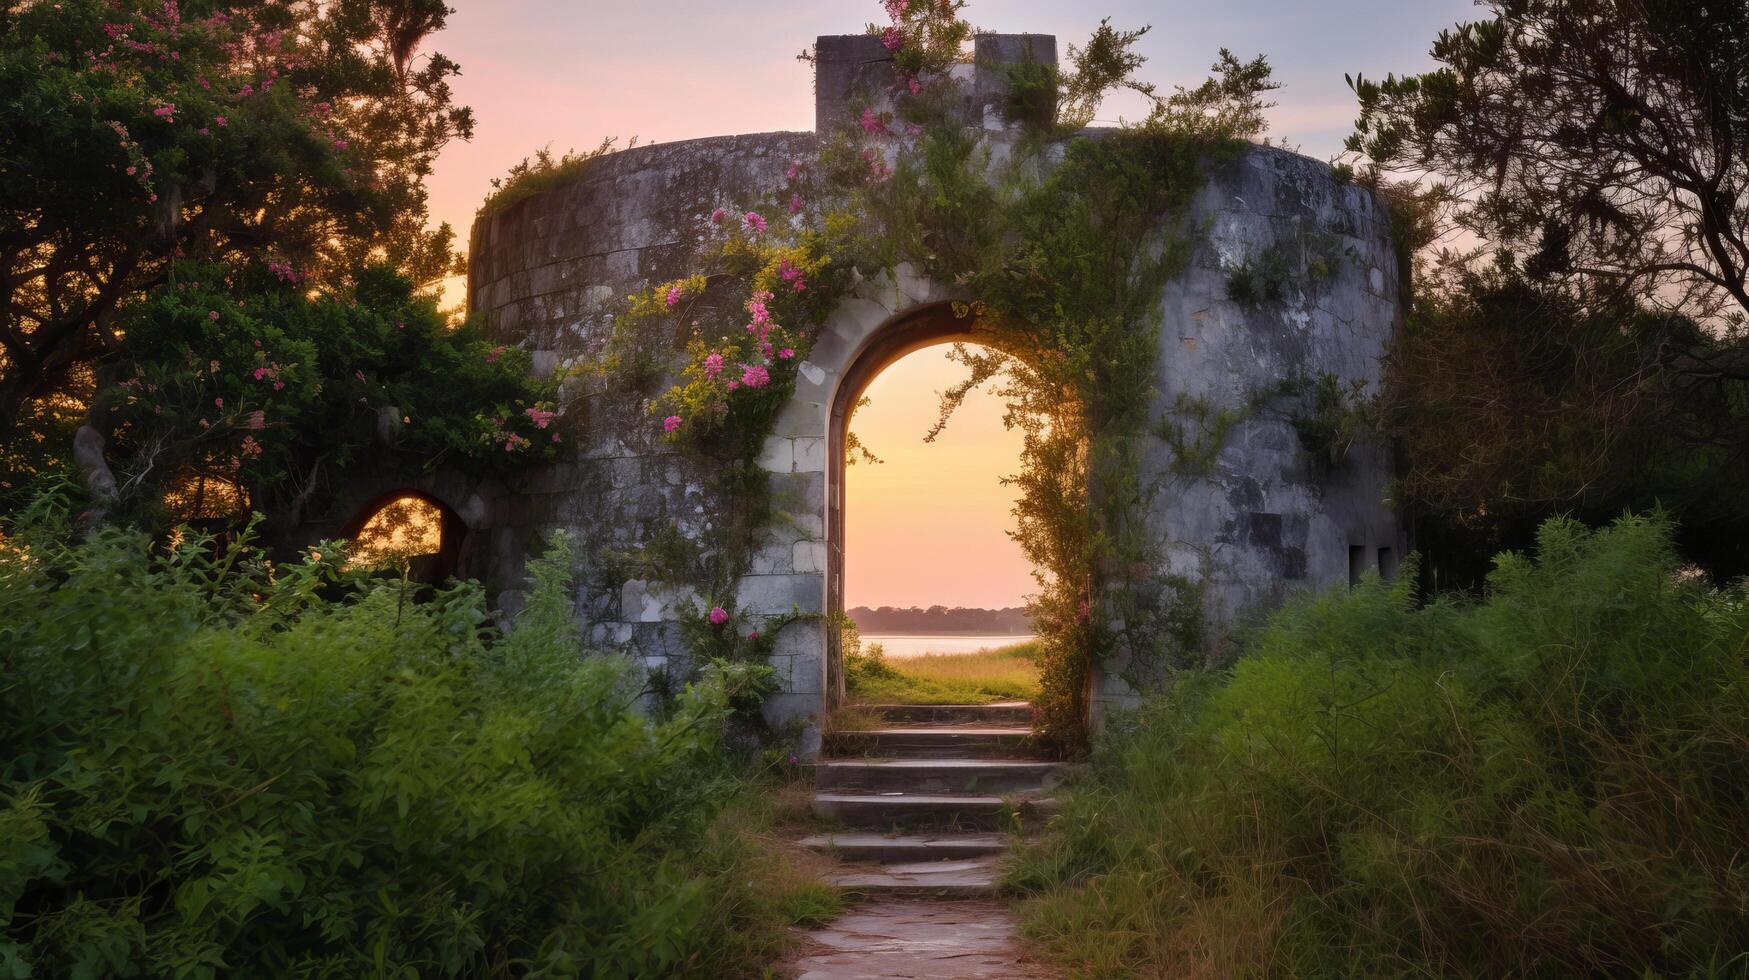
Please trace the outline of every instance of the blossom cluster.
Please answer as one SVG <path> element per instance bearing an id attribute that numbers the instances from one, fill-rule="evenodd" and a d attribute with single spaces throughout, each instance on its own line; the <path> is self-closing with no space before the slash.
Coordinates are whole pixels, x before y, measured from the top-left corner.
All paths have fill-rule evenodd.
<path id="1" fill-rule="evenodd" d="M 743 268 L 752 267 L 749 291 L 740 307 L 746 316 L 737 329 L 718 329 L 713 337 L 695 320 L 683 382 L 656 403 L 661 433 L 672 438 L 698 437 L 718 426 L 733 408 L 735 399 L 768 389 L 790 375 L 809 335 L 805 326 L 785 320 L 804 315 L 816 272 L 825 264 L 804 247 L 781 240 L 770 222 L 756 211 L 735 212 L 719 207 L 709 215 L 708 225 L 721 239 L 717 244 Z M 708 277 L 701 275 L 657 286 L 651 297 L 634 308 L 679 317 L 688 316 L 692 306 L 686 301 L 704 292 Z M 785 171 L 792 188 L 792 213 L 803 210 L 804 167 L 797 162 Z"/>

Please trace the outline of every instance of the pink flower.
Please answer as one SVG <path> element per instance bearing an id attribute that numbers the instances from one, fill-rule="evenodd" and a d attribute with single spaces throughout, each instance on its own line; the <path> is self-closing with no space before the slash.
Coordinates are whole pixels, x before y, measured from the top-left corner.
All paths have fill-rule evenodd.
<path id="1" fill-rule="evenodd" d="M 683 289 L 679 286 L 674 286 L 666 293 L 666 305 L 671 309 L 677 305 L 683 296 Z"/>
<path id="2" fill-rule="evenodd" d="M 135 175 L 137 170 L 136 166 L 128 166 L 125 171 L 126 175 L 131 176 Z"/>
<path id="3" fill-rule="evenodd" d="M 785 347 L 778 351 L 778 358 L 786 360 L 791 359 L 795 356 L 795 352 L 793 348 Z"/>
<path id="4" fill-rule="evenodd" d="M 719 606 L 713 606 L 709 612 L 708 617 L 710 623 L 714 625 L 722 625 L 728 621 L 729 615 L 726 610 Z"/>
<path id="5" fill-rule="evenodd" d="M 366 382 L 366 377 L 362 370 L 355 370 L 355 378 L 360 382 Z M 258 369 L 258 374 L 260 373 Z"/>
<path id="6" fill-rule="evenodd" d="M 860 122 L 862 128 L 869 133 L 887 133 L 887 126 L 884 120 L 874 112 L 872 106 L 864 106 Z"/>
<path id="7" fill-rule="evenodd" d="M 742 384 L 750 388 L 758 388 L 766 386 L 770 381 L 769 373 L 765 367 L 757 365 L 747 365 L 743 364 Z"/>
<path id="8" fill-rule="evenodd" d="M 796 180 L 800 173 L 800 163 L 792 163 L 785 173 L 786 178 L 790 180 Z"/>
<path id="9" fill-rule="evenodd" d="M 558 443 L 561 441 L 561 437 L 558 432 L 554 432 L 551 436 L 551 441 L 554 443 Z"/>
<path id="10" fill-rule="evenodd" d="M 749 633 L 746 640 L 752 641 L 757 640 L 759 636 L 759 631 L 755 630 Z"/>
<path id="11" fill-rule="evenodd" d="M 545 410 L 534 407 L 524 409 L 524 414 L 536 425 L 537 429 L 545 429 L 557 418 L 558 412 Z"/>
<path id="12" fill-rule="evenodd" d="M 914 96 L 920 94 L 921 88 L 921 84 L 918 78 L 913 77 L 909 79 L 908 85 L 910 93 Z"/>
<path id="13" fill-rule="evenodd" d="M 501 344 L 492 348 L 486 355 L 485 360 L 488 363 L 495 363 L 502 355 L 507 348 Z"/>
<path id="14" fill-rule="evenodd" d="M 227 116 L 219 115 L 214 118 L 215 124 L 220 127 L 224 127 L 228 126 Z"/>
<path id="15" fill-rule="evenodd" d="M 766 230 L 768 226 L 766 220 L 756 212 L 750 211 L 745 214 L 743 219 L 747 227 L 756 232 L 762 232 Z"/>
<path id="16" fill-rule="evenodd" d="M 792 194 L 789 204 L 789 212 L 794 215 L 803 209 L 804 203 L 802 197 L 798 194 Z"/>
<path id="17" fill-rule="evenodd" d="M 721 225 L 725 219 L 726 215 L 726 209 L 719 207 L 712 212 L 709 220 L 715 225 Z"/>
<path id="18" fill-rule="evenodd" d="M 349 145 L 346 140 L 335 140 L 333 143 L 334 147 L 338 149 L 346 149 Z"/>
<path id="19" fill-rule="evenodd" d="M 153 109 L 153 115 L 157 117 L 166 119 L 173 122 L 176 109 L 174 104 L 167 104 Z"/>
<path id="20" fill-rule="evenodd" d="M 882 31 L 881 38 L 884 47 L 890 52 L 896 52 L 904 46 L 905 40 L 904 32 L 898 26 L 889 26 Z"/>
<path id="21" fill-rule="evenodd" d="M 221 315 L 215 310 L 213 311 L 209 311 L 208 318 L 211 321 L 217 321 Z"/>
<path id="22" fill-rule="evenodd" d="M 740 382 L 735 380 L 728 381 L 726 386 L 728 391 L 732 392 L 736 390 L 740 387 Z"/>
<path id="23" fill-rule="evenodd" d="M 221 396 L 214 399 L 214 405 L 217 407 L 222 409 L 224 405 L 224 400 Z"/>
<path id="24" fill-rule="evenodd" d="M 285 386 L 283 382 L 278 382 L 276 381 L 273 386 L 273 389 L 276 391 L 282 390 Z"/>
<path id="25" fill-rule="evenodd" d="M 681 417 L 677 415 L 670 415 L 663 420 L 663 428 L 664 432 L 669 433 L 675 432 L 681 428 L 683 421 Z"/>
<path id="26" fill-rule="evenodd" d="M 714 378 L 720 374 L 724 366 L 724 359 L 722 354 L 718 353 L 710 353 L 704 360 L 704 369 L 707 377 Z"/>
<path id="27" fill-rule="evenodd" d="M 255 410 L 248 414 L 248 428 L 255 430 L 260 430 L 265 428 L 265 415 L 263 410 Z"/>

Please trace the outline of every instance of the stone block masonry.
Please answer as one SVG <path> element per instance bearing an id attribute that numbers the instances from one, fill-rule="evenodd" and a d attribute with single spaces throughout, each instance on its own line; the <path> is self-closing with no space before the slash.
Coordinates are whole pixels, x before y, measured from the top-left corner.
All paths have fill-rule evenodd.
<path id="1" fill-rule="evenodd" d="M 1190 473 L 1166 442 L 1149 437 L 1142 475 L 1155 492 L 1151 527 L 1166 547 L 1164 572 L 1203 579 L 1213 648 L 1227 644 L 1226 625 L 1297 590 L 1346 583 L 1356 565 L 1382 567 L 1409 549 L 1402 527 L 1383 496 L 1392 463 L 1385 449 L 1361 446 L 1333 465 L 1313 459 L 1298 442 L 1282 382 L 1332 376 L 1376 392 L 1382 354 L 1402 314 L 1399 276 L 1387 210 L 1370 190 L 1339 180 L 1325 164 L 1278 149 L 1259 146 L 1211 173 L 1182 225 L 1191 242 L 1189 264 L 1159 295 L 1160 351 L 1153 415 L 1166 419 L 1190 400 L 1233 417 L 1208 466 Z M 600 158 L 575 180 L 476 221 L 470 245 L 469 304 L 496 336 L 532 351 L 538 364 L 560 369 L 600 352 L 625 296 L 687 273 L 713 208 L 754 206 L 778 198 L 788 166 L 817 156 L 817 133 L 766 133 L 645 146 Z M 725 520 L 706 498 L 707 475 L 663 445 L 653 418 L 580 395 L 566 410 L 587 428 L 561 463 L 492 491 L 477 533 L 492 541 L 490 585 L 514 605 L 528 549 L 550 530 L 569 529 L 577 538 L 578 615 L 593 639 L 679 678 L 690 668 L 676 622 L 682 613 L 718 599 L 657 581 L 625 557 L 673 528 L 706 549 Z M 955 289 L 903 266 L 862 280 L 821 327 L 794 392 L 760 454 L 779 512 L 733 594 L 741 608 L 763 615 L 820 614 L 834 608 L 835 510 L 844 503 L 833 449 L 833 406 L 884 339 L 957 296 Z M 801 619 L 784 628 L 774 662 L 784 689 L 765 709 L 773 722 L 816 721 L 830 692 L 827 631 L 819 620 Z M 822 37 L 817 45 L 816 125 L 821 134 L 848 121 L 859 90 L 888 77 L 887 54 L 875 37 Z M 964 81 L 969 118 L 980 120 L 997 152 L 1011 136 L 997 111 L 1005 61 L 1055 61 L 1055 41 L 1044 35 L 986 35 Z M 1112 664 L 1096 677 L 1095 712 L 1135 701 L 1124 664 Z M 1265 300 L 1229 288 L 1236 276 L 1267 267 L 1287 272 Z"/>

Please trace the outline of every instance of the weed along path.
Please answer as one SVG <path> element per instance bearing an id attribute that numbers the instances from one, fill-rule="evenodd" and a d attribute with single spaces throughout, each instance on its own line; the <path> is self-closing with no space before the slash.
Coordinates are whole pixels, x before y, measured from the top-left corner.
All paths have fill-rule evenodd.
<path id="1" fill-rule="evenodd" d="M 839 823 L 843 829 L 808 836 L 799 844 L 839 860 L 829 879 L 862 900 L 839 919 L 809 934 L 807 948 L 788 962 L 789 974 L 801 980 L 844 980 L 870 978 L 1041 978 L 1050 975 L 1023 957 L 1012 914 L 996 897 L 1000 860 L 1014 830 L 1030 826 L 1050 804 L 1046 792 L 1060 779 L 1060 764 L 1027 757 L 1032 706 L 1016 703 L 968 706 L 893 705 L 859 709 L 880 719 L 880 725 L 863 731 L 833 732 L 815 769 L 814 812 Z"/>

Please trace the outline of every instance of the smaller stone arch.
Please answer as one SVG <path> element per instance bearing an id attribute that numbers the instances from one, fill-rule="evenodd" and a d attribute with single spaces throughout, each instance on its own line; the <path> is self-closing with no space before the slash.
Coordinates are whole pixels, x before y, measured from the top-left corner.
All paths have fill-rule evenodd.
<path id="1" fill-rule="evenodd" d="M 458 576 L 468 530 L 466 523 L 455 509 L 429 493 L 409 486 L 381 493 L 354 511 L 342 527 L 342 538 L 355 542 L 374 530 L 380 538 L 394 537 L 406 551 L 410 578 L 432 585 Z M 423 550 L 429 543 L 433 550 Z"/>
<path id="2" fill-rule="evenodd" d="M 367 520 L 387 503 L 399 497 L 413 497 L 436 507 L 442 518 L 442 546 L 433 564 L 440 573 L 432 581 L 448 578 L 510 581 L 518 570 L 500 558 L 513 551 L 511 536 L 503 533 L 510 514 L 510 494 L 493 479 L 473 477 L 446 467 L 411 475 L 385 467 L 350 474 L 316 513 L 302 514 L 290 511 L 273 515 L 279 529 L 274 538 L 276 551 L 288 558 L 326 539 L 354 539 Z"/>

